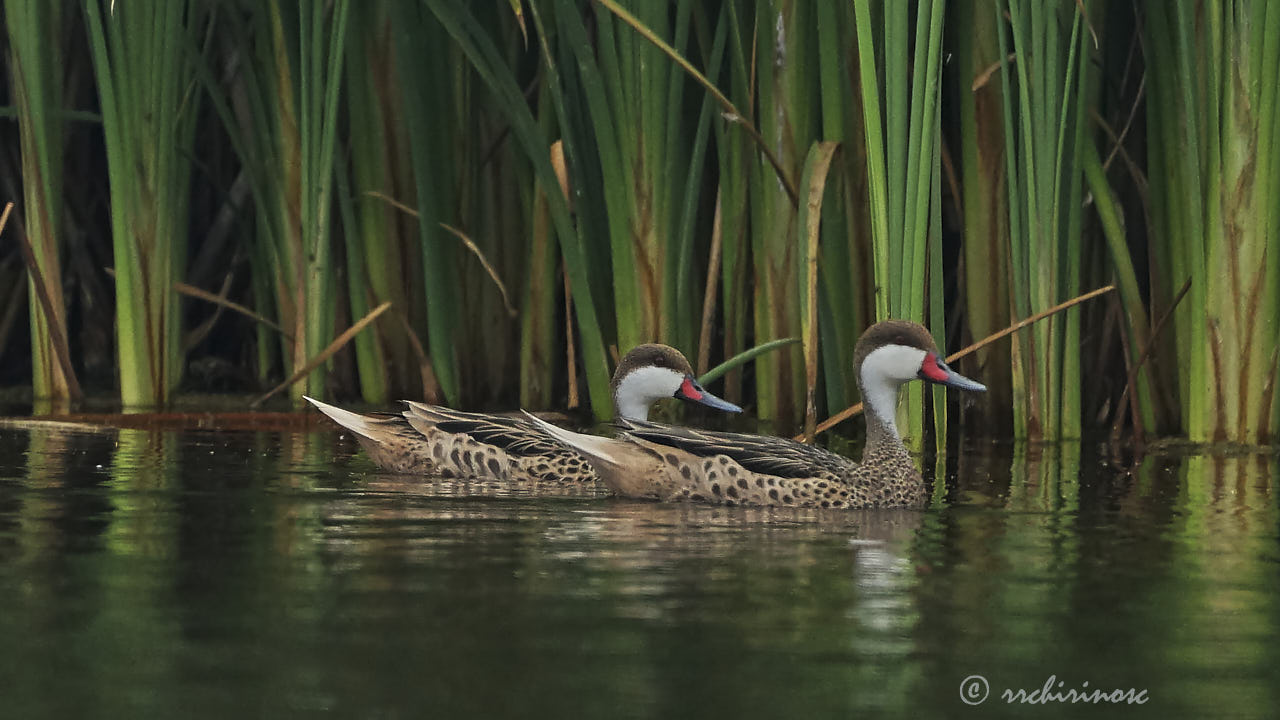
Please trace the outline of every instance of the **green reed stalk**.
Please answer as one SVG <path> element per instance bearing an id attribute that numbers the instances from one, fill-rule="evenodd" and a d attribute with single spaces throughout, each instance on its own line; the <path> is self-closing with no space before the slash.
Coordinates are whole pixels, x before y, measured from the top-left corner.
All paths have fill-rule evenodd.
<path id="1" fill-rule="evenodd" d="M 558 289 L 556 272 L 557 266 L 552 223 L 545 192 L 563 193 L 558 185 L 548 187 L 538 182 L 533 184 L 532 215 L 530 225 L 529 263 L 525 276 L 524 301 L 521 306 L 520 363 L 520 407 L 531 409 L 545 408 L 551 405 L 555 368 L 562 353 L 556 348 L 557 322 L 556 304 Z M 544 106 L 541 111 L 543 128 L 550 124 L 551 112 L 549 106 Z"/>
<path id="2" fill-rule="evenodd" d="M 351 316 L 358 319 L 388 299 L 402 316 L 411 305 L 405 273 L 414 254 L 404 245 L 400 231 L 400 220 L 411 220 L 382 199 L 399 197 L 396 168 L 398 141 L 395 121 L 400 115 L 390 83 L 395 78 L 389 17 L 386 2 L 365 2 L 354 7 L 350 20 L 352 27 L 347 46 L 345 107 L 348 120 L 346 151 L 350 166 L 350 187 L 344 191 L 345 162 L 337 173 L 346 249 L 348 290 Z M 389 390 L 394 387 L 401 396 L 412 397 L 414 358 L 401 322 L 395 316 L 380 318 L 373 332 L 360 333 L 354 340 L 361 394 L 366 403 L 382 404 L 390 400 Z"/>
<path id="3" fill-rule="evenodd" d="M 511 71 L 499 54 L 492 39 L 464 4 L 448 0 L 424 0 L 425 4 L 438 19 L 492 93 L 495 107 L 511 124 L 511 132 L 534 169 L 537 181 L 544 188 L 555 188 L 559 185 L 550 158 L 550 142 L 539 127 Z M 601 329 L 591 288 L 593 275 L 590 271 L 587 239 L 582 230 L 575 228 L 566 199 L 561 192 L 546 192 L 547 207 L 554 226 L 571 284 L 583 358 L 593 411 L 599 419 L 612 416 L 612 399 L 609 387 L 609 375 Z M 530 5 L 541 36 L 546 37 L 536 5 Z M 557 64 L 544 57 L 549 76 L 558 72 Z M 567 116 L 563 108 L 556 108 L 560 117 Z M 554 85 L 559 80 L 549 77 L 548 82 Z"/>
<path id="4" fill-rule="evenodd" d="M 84 6 L 103 119 L 111 193 L 117 312 L 117 339 L 122 402 L 127 406 L 165 404 L 181 373 L 180 322 L 179 307 L 173 287 L 183 266 L 187 241 L 189 161 L 201 95 L 196 79 L 194 39 L 203 23 L 202 4 L 193 0 L 141 0 L 113 3 L 106 0 L 85 0 Z"/>
<path id="5" fill-rule="evenodd" d="M 928 231 L 928 261 L 926 285 L 929 293 L 927 303 L 928 321 L 936 344 L 945 356 L 947 349 L 945 334 L 946 322 L 945 294 L 941 276 L 944 272 L 943 260 L 941 208 L 942 204 L 941 171 L 934 173 L 931 185 L 931 205 L 935 208 Z M 948 416 L 946 411 L 948 395 L 946 388 L 940 385 L 931 385 L 929 389 L 933 412 L 935 450 L 939 458 L 944 458 L 947 445 Z M 934 144 L 934 167 L 941 167 L 941 141 Z M 940 126 L 941 102 L 935 106 L 935 120 Z"/>
<path id="6" fill-rule="evenodd" d="M 1094 199 L 1114 270 L 1129 333 L 1129 361 L 1133 363 L 1141 362 L 1141 354 L 1151 341 L 1144 305 L 1138 283 L 1136 272 L 1129 254 L 1119 207 L 1109 184 L 1096 145 L 1087 141 L 1081 148 L 1084 175 Z M 1148 433 L 1157 429 L 1157 422 L 1149 366 L 1144 363 L 1137 372 L 1136 394 L 1143 427 Z"/>
<path id="7" fill-rule="evenodd" d="M 68 336 L 62 278 L 60 227 L 62 214 L 63 158 L 66 144 L 63 120 L 65 59 L 63 51 L 64 3 L 47 0 L 10 0 L 4 7 L 9 36 L 11 81 L 17 113 L 23 182 L 25 230 L 52 305 L 52 317 L 47 316 L 32 283 L 28 288 L 34 397 L 66 401 L 71 397 L 71 384 L 58 361 L 50 324 L 56 325 L 64 337 Z"/>
<path id="8" fill-rule="evenodd" d="M 465 284 L 464 307 L 477 307 L 480 323 L 463 323 L 463 346 L 475 360 L 464 365 L 462 374 L 469 394 L 490 402 L 513 391 L 518 377 L 521 325 L 519 292 L 527 277 L 536 267 L 531 261 L 534 174 L 518 145 L 509 141 L 509 123 L 473 71 L 458 74 L 462 93 L 454 123 L 459 138 L 473 137 L 469 142 L 457 141 L 464 152 L 457 160 L 463 188 L 459 211 L 462 220 L 470 230 L 480 253 L 461 251 Z M 534 55 L 524 55 L 519 23 L 521 17 L 496 6 L 489 22 L 491 34 L 502 39 L 509 67 L 520 68 L 523 61 L 532 66 Z M 498 273 L 506 292 L 499 289 L 499 282 L 487 274 L 478 255 L 484 255 Z M 455 46 L 451 65 L 464 66 L 463 54 Z M 554 273 L 555 253 L 546 254 L 548 268 Z M 563 319 L 551 306 L 548 316 Z M 563 347 L 554 354 L 557 360 L 564 356 Z M 560 293 L 553 281 L 548 289 Z"/>
<path id="9" fill-rule="evenodd" d="M 657 47 L 608 12 L 597 13 L 597 43 L 591 44 L 577 3 L 557 0 L 552 9 L 554 36 L 546 36 L 537 3 L 534 14 L 544 45 L 557 44 L 559 58 L 548 54 L 549 62 L 559 62 L 558 85 L 546 88 L 558 98 L 556 105 L 570 114 L 559 117 L 580 222 L 608 239 L 619 347 L 623 348 L 658 339 L 680 346 L 691 346 L 698 317 L 692 310 L 696 292 L 692 286 L 693 236 L 707 149 L 713 100 L 704 96 L 697 114 L 683 101 L 690 82 L 686 74 Z M 692 21 L 692 3 L 680 2 L 672 9 L 653 3 L 634 3 L 635 19 L 658 37 L 674 37 L 674 47 L 686 46 Z M 722 50 L 711 51 L 713 74 Z M 725 40 L 723 26 L 716 36 L 721 49 Z"/>
<path id="10" fill-rule="evenodd" d="M 821 133 L 823 140 L 845 144 L 845 151 L 836 154 L 830 176 L 822 221 L 819 276 L 820 289 L 819 318 L 823 385 L 829 410 L 851 406 L 857 399 L 857 382 L 853 367 L 853 348 L 862 329 L 872 323 L 875 292 L 871 251 L 867 174 L 860 146 L 864 133 L 859 106 L 849 99 L 858 97 L 858 86 L 852 67 L 853 7 L 835 3 L 818 3 L 816 19 L 822 116 Z"/>
<path id="11" fill-rule="evenodd" d="M 817 43 L 812 4 L 761 0 L 756 3 L 756 99 L 760 133 L 789 177 L 798 177 L 807 150 L 818 137 L 819 81 L 815 67 Z M 770 165 L 761 157 L 751 164 L 749 192 L 751 199 L 751 252 L 754 265 L 754 337 L 765 339 L 802 335 L 798 266 L 801 231 L 798 226 L 798 208 Z M 776 421 L 781 432 L 794 426 L 803 411 L 804 373 L 794 354 L 785 352 L 762 356 L 756 364 L 757 412 L 761 418 Z"/>
<path id="12" fill-rule="evenodd" d="M 275 318 L 288 333 L 274 334 L 263 324 L 256 324 L 257 375 L 260 382 L 267 385 L 275 365 L 281 361 L 286 372 L 292 365 L 289 359 L 294 345 L 290 337 L 296 329 L 294 295 L 287 284 L 296 276 L 284 268 L 290 256 L 287 250 L 301 233 L 301 219 L 296 211 L 298 187 L 298 142 L 295 102 L 280 87 L 291 78 L 280 34 L 275 31 L 267 7 L 243 5 L 215 19 L 223 31 L 218 36 L 224 41 L 223 54 L 239 60 L 237 73 L 225 82 L 212 61 L 197 66 L 212 105 L 226 129 L 250 186 L 254 202 L 255 236 L 249 247 L 253 266 L 252 281 L 254 303 L 261 314 Z"/>
<path id="13" fill-rule="evenodd" d="M 371 219 L 366 212 L 357 220 L 356 202 L 347 173 L 339 170 L 335 175 L 338 206 L 346 249 L 348 292 L 348 302 L 352 317 L 361 318 L 376 306 L 370 275 L 385 267 L 381 262 L 366 264 L 362 233 L 363 227 L 380 225 L 379 220 Z M 356 357 L 356 369 L 362 397 L 367 403 L 384 404 L 388 401 L 388 363 L 383 347 L 383 339 L 378 332 L 365 332 L 356 336 L 352 343 Z"/>
<path id="14" fill-rule="evenodd" d="M 1079 294 L 1082 257 L 1081 228 L 1082 166 L 1080 159 L 1086 109 L 1091 101 L 1087 81 L 1088 58 L 1082 47 L 1085 37 L 1080 10 L 1089 4 L 1055 0 L 1040 0 L 1032 3 L 1002 3 L 994 9 L 999 22 L 1008 13 L 1010 45 L 1001 31 L 1001 82 L 1003 86 L 1011 248 L 1010 261 L 1014 314 L 1023 318 Z M 1074 309 L 1037 326 L 1016 341 L 1013 357 L 1015 430 L 1019 436 L 1044 440 L 1078 436 L 1080 431 L 1079 312 Z M 1018 57 L 1016 64 L 1007 61 L 1010 50 Z"/>
<path id="15" fill-rule="evenodd" d="M 460 75 L 465 71 L 452 62 L 453 50 L 441 25 L 420 4 L 393 2 L 396 67 L 401 78 L 421 78 L 421 68 L 436 68 L 428 82 L 401 82 L 410 154 L 417 191 L 418 228 L 426 303 L 427 336 L 432 365 L 446 400 L 453 405 L 460 402 L 461 382 L 459 363 L 459 319 L 463 309 L 457 259 L 457 241 L 448 235 L 439 223 L 461 224 L 457 216 L 460 179 L 457 115 L 465 106 Z"/>
<path id="16" fill-rule="evenodd" d="M 333 3 L 247 3 L 219 17 L 231 52 L 240 61 L 229 91 L 224 91 L 213 67 L 200 67 L 215 108 L 226 126 L 251 184 L 258 222 L 255 256 L 255 294 L 263 312 L 273 305 L 280 324 L 290 332 L 280 340 L 286 376 L 301 369 L 333 339 L 336 279 L 330 241 L 339 90 L 341 85 L 349 2 L 338 0 Z M 319 367 L 289 389 L 295 403 L 303 394 L 324 397 L 324 369 Z M 260 362 L 268 362 L 267 339 L 260 334 Z"/>
<path id="17" fill-rule="evenodd" d="M 681 347 L 692 348 L 699 333 L 697 315 L 692 311 L 700 297 L 704 297 L 706 288 L 695 283 L 706 279 L 695 276 L 695 237 L 705 172 L 708 165 L 708 147 L 712 137 L 711 127 L 716 108 L 713 98 L 705 96 L 700 105 L 692 142 L 684 140 L 688 120 L 681 122 L 675 113 L 680 106 L 679 99 L 687 87 L 683 73 L 676 71 L 671 75 L 669 103 L 672 115 L 668 124 L 667 159 L 671 176 L 684 179 L 684 194 L 669 193 L 675 220 L 674 242 L 670 245 L 668 272 L 664 274 L 665 304 L 667 309 L 663 316 L 663 334 Z M 712 76 L 718 75 L 724 60 L 729 24 L 724 19 L 717 24 L 715 33 L 705 54 L 705 65 Z"/>
<path id="18" fill-rule="evenodd" d="M 933 193 L 938 163 L 941 43 L 944 2 L 921 2 L 916 9 L 914 42 L 909 36 L 909 4 L 860 0 L 854 4 L 872 218 L 871 222 L 878 318 L 896 317 L 925 322 L 927 299 L 941 294 L 930 292 L 929 283 L 942 284 L 942 271 L 928 272 L 930 242 L 940 243 L 940 235 L 930 231 L 941 224 L 934 216 L 941 212 Z M 922 390 L 912 384 L 906 395 L 906 434 L 918 442 L 923 434 Z M 882 15 L 884 32 L 878 35 L 873 19 L 873 9 Z M 945 404 L 936 404 L 934 413 L 945 413 Z M 933 328 L 936 335 L 941 336 L 942 327 Z"/>
<path id="19" fill-rule="evenodd" d="M 292 357 L 294 370 L 304 367 L 308 359 L 318 354 L 330 343 L 334 330 L 334 273 L 330 242 L 335 156 L 339 90 L 341 83 L 349 6 L 348 0 L 335 0 L 331 9 L 323 3 L 308 3 L 302 6 L 298 26 L 299 53 L 298 74 L 299 142 L 301 150 L 301 174 L 302 252 L 297 265 L 303 271 L 294 295 L 303 307 L 295 335 L 295 349 Z M 296 403 L 305 394 L 322 398 L 324 391 L 324 371 L 319 368 L 289 390 Z"/>
<path id="20" fill-rule="evenodd" d="M 1275 250 L 1280 221 L 1275 199 L 1280 191 L 1280 165 L 1276 160 L 1280 129 L 1275 78 L 1280 74 L 1280 10 L 1275 3 L 1237 1 L 1224 4 L 1158 3 L 1147 7 L 1146 40 L 1151 93 L 1148 126 L 1153 223 L 1168 240 L 1153 261 L 1152 274 L 1162 279 L 1153 306 L 1168 306 L 1172 294 L 1187 277 L 1192 281 L 1189 296 L 1173 315 L 1183 428 L 1194 441 L 1269 442 L 1277 436 L 1277 348 L 1280 344 L 1280 265 Z"/>
<path id="21" fill-rule="evenodd" d="M 747 348 L 747 324 L 749 315 L 748 290 L 750 268 L 749 233 L 752 201 L 750 192 L 753 185 L 751 140 L 735 124 L 717 121 L 714 125 L 721 223 L 720 303 L 724 335 L 722 346 L 725 357 L 737 356 Z M 738 3 L 723 4 L 721 22 L 728 26 L 727 68 L 728 96 L 746 115 L 745 122 L 754 123 L 754 91 L 750 61 L 753 44 L 738 11 Z M 742 372 L 735 370 L 727 373 L 724 386 L 724 397 L 733 402 L 742 402 Z"/>
<path id="22" fill-rule="evenodd" d="M 972 338 L 982 338 L 1010 325 L 1010 266 L 1008 194 L 1006 190 L 1004 162 L 1005 142 L 1002 131 L 1002 100 L 999 78 L 983 82 L 977 89 L 972 85 L 1000 58 L 999 35 L 1002 26 L 993 13 L 987 12 L 986 0 L 961 0 L 952 4 L 957 74 L 956 92 L 960 116 L 960 144 L 965 314 Z M 974 398 L 987 422 L 996 427 L 1008 427 L 1013 396 L 1010 357 L 1003 347 L 989 346 L 976 351 L 971 369 L 976 373 L 979 368 L 989 391 Z M 1025 437 L 1025 428 L 1018 428 L 1016 435 Z"/>

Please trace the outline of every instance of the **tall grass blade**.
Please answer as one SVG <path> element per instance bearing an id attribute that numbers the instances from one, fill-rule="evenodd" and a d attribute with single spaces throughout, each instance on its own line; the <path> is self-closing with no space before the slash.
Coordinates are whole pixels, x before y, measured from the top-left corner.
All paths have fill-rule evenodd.
<path id="1" fill-rule="evenodd" d="M 800 342 L 799 338 L 792 337 L 773 340 L 748 349 L 729 358 L 706 372 L 701 374 L 698 378 L 700 384 L 708 384 L 714 382 L 728 373 L 763 355 L 786 346 L 796 344 Z"/>

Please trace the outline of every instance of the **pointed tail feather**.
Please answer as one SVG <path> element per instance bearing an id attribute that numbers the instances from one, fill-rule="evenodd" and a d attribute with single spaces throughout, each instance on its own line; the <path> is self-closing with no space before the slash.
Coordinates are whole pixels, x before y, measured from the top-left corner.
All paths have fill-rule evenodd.
<path id="1" fill-rule="evenodd" d="M 363 437 L 376 441 L 380 440 L 377 430 L 378 420 L 345 410 L 309 397 L 303 396 L 307 401 L 338 424 Z"/>
<path id="2" fill-rule="evenodd" d="M 457 418 L 455 412 L 448 409 L 413 401 L 405 401 L 407 408 L 403 415 L 411 420 L 415 417 L 420 421 L 434 424 Z M 468 415 L 463 413 L 457 413 L 457 415 Z"/>
<path id="3" fill-rule="evenodd" d="M 548 423 L 526 411 L 522 411 L 537 428 L 563 445 L 581 454 L 594 464 L 598 461 L 614 466 L 622 465 L 614 451 L 622 445 L 618 440 L 569 431 Z"/>

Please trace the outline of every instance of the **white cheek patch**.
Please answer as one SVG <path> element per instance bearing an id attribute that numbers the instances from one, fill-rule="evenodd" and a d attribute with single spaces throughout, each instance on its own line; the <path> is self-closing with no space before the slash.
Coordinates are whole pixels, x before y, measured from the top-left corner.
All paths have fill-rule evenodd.
<path id="1" fill-rule="evenodd" d="M 898 388 L 905 382 L 916 379 L 922 363 L 927 353 L 922 349 L 899 345 L 885 345 L 871 352 L 864 358 L 860 373 L 865 396 L 864 400 L 867 411 L 873 413 L 896 437 L 898 433 L 896 427 L 896 409 Z"/>
<path id="2" fill-rule="evenodd" d="M 880 347 L 868 354 L 862 363 L 862 375 L 864 382 L 873 378 L 897 379 L 898 383 L 916 379 L 927 352 L 918 348 L 891 344 Z"/>
<path id="3" fill-rule="evenodd" d="M 658 400 L 674 396 L 684 379 L 682 375 L 671 369 L 650 366 L 637 368 L 623 377 L 616 390 L 615 401 L 619 413 L 623 418 L 645 421 L 651 405 Z"/>

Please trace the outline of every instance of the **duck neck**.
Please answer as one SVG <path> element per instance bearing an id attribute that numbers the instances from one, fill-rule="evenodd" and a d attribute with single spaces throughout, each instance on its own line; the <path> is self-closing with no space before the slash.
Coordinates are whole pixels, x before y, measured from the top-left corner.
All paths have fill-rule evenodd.
<path id="1" fill-rule="evenodd" d="M 616 416 L 625 419 L 646 422 L 651 401 L 619 392 L 615 389 L 614 397 L 615 411 Z"/>
<path id="2" fill-rule="evenodd" d="M 896 413 L 899 385 L 881 380 L 869 382 L 859 377 L 859 387 L 863 395 L 867 432 L 866 442 L 864 450 L 864 462 L 871 458 L 889 455 L 907 455 L 906 451 L 896 426 Z"/>
<path id="3" fill-rule="evenodd" d="M 613 417 L 625 420 L 640 420 L 642 424 L 649 420 L 649 406 L 654 404 L 653 398 L 646 397 L 645 393 L 637 391 L 634 381 L 627 387 L 622 387 L 627 381 L 626 377 L 619 380 L 614 380 L 613 387 Z"/>

